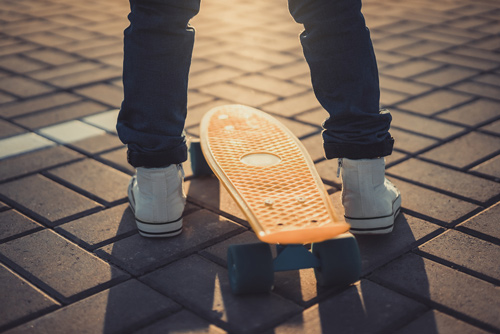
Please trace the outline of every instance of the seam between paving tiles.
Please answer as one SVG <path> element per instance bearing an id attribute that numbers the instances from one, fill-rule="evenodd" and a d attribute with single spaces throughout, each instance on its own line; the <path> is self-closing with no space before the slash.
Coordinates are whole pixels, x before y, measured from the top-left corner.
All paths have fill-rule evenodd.
<path id="1" fill-rule="evenodd" d="M 127 203 L 128 199 L 127 195 L 124 193 L 122 197 L 114 201 L 109 202 L 102 198 L 68 181 L 55 175 L 50 173 L 50 168 L 49 170 L 39 173 L 49 179 L 77 193 L 98 203 L 106 208 L 110 208 L 116 206 Z"/>
<path id="2" fill-rule="evenodd" d="M 55 90 L 49 92 L 25 97 L 20 96 L 1 90 L 0 91 L 1 92 L 17 98 L 17 100 L 9 103 L 15 104 L 17 102 L 23 102 L 21 101 L 53 95 L 53 94 L 59 92 L 64 92 L 73 94 L 85 100 L 89 100 L 96 103 L 103 105 L 110 109 L 116 109 L 116 106 L 108 103 L 104 101 L 97 100 L 91 97 L 80 94 L 76 90 L 80 89 L 94 86 L 98 84 L 108 84 L 111 86 L 116 87 L 109 82 L 116 80 L 121 78 L 121 75 L 113 77 L 103 80 L 101 79 L 97 81 L 80 85 L 74 86 L 67 88 L 62 88 L 58 86 L 51 84 L 50 82 L 33 78 L 25 74 L 19 73 L 14 73 L 16 77 L 27 79 L 31 81 L 34 81 L 44 86 L 50 87 Z"/>
<path id="3" fill-rule="evenodd" d="M 500 286 L 500 279 L 495 278 L 474 270 L 470 269 L 466 267 L 455 263 L 449 260 L 444 259 L 430 253 L 428 253 L 419 249 L 412 251 L 421 257 L 426 258 L 440 264 L 471 276 L 492 284 L 496 286 Z"/>
<path id="4" fill-rule="evenodd" d="M 392 174 L 389 169 L 386 174 L 392 178 L 401 180 L 408 183 L 439 193 L 476 205 L 482 207 L 486 206 L 490 206 L 492 203 L 496 203 L 499 199 L 500 195 L 496 195 L 486 201 L 482 202 L 483 201 L 473 199 L 466 196 L 460 195 L 448 190 L 442 189 L 429 184 L 417 181 L 398 175 Z M 428 162 L 433 163 L 433 160 Z M 459 172 L 464 173 L 463 170 Z"/>
<path id="5" fill-rule="evenodd" d="M 68 239 L 64 236 L 49 228 L 50 230 L 76 247 L 87 253 L 91 256 L 95 257 L 111 266 L 118 268 L 125 274 L 121 277 L 110 279 L 109 281 L 102 283 L 73 295 L 69 297 L 65 297 L 54 288 L 26 270 L 4 255 L 0 253 L 0 262 L 7 268 L 25 280 L 51 298 L 55 300 L 63 307 L 74 303 L 108 289 L 119 284 L 132 279 L 132 275 L 126 271 L 112 263 L 103 259 L 96 254 L 87 250 L 79 245 Z"/>
<path id="6" fill-rule="evenodd" d="M 365 279 L 369 280 L 386 288 L 425 305 L 432 310 L 436 310 L 449 315 L 470 324 L 491 332 L 496 333 L 497 329 L 494 327 L 481 321 L 433 300 L 424 297 L 416 293 L 400 288 L 396 285 L 382 279 L 378 278 L 372 274 L 378 270 L 387 266 L 408 254 L 414 254 L 417 256 L 422 257 L 451 269 L 459 271 L 467 275 L 491 284 L 492 283 L 477 276 L 471 275 L 471 271 L 464 272 L 453 267 L 457 265 L 450 262 L 454 266 L 450 266 L 435 260 L 437 259 L 421 255 L 417 248 L 413 249 L 402 254 L 381 266 L 376 268 L 370 273 L 366 275 Z M 427 241 L 420 243 L 424 244 L 439 236 L 447 231 L 440 231 L 442 232 Z"/>
<path id="7" fill-rule="evenodd" d="M 21 281 L 25 281 L 30 287 L 39 293 L 44 296 L 55 304 L 37 312 L 28 314 L 21 318 L 11 322 L 6 325 L 0 327 L 0 333 L 23 324 L 24 323 L 35 319 L 41 317 L 45 315 L 53 312 L 63 307 L 63 304 L 52 296 L 29 280 L 24 277 L 10 267 L 0 259 L 0 263 L 9 271 L 15 276 L 17 276 Z"/>
<path id="8" fill-rule="evenodd" d="M 481 321 L 476 319 L 461 312 L 455 310 L 449 307 L 434 301 L 418 295 L 399 288 L 398 287 L 383 280 L 380 280 L 374 277 L 373 277 L 367 279 L 386 288 L 402 295 L 420 303 L 428 307 L 429 309 L 438 311 L 465 322 L 469 324 L 480 328 L 486 331 L 493 333 L 497 333 L 498 329 Z"/>

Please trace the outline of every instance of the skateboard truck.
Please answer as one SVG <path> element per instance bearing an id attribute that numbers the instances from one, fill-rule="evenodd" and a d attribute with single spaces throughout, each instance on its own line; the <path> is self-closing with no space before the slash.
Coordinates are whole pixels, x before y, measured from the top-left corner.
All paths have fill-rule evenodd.
<path id="1" fill-rule="evenodd" d="M 261 243 L 229 246 L 227 258 L 229 280 L 234 294 L 269 292 L 274 285 L 274 272 L 313 268 L 319 286 L 346 286 L 358 281 L 361 271 L 361 261 L 356 240 L 347 232 L 350 226 L 337 215 L 322 181 L 306 149 L 290 130 L 272 116 L 253 108 L 237 105 L 216 107 L 205 114 L 200 125 L 200 141 L 192 141 L 190 147 L 193 176 L 215 174 L 242 211 Z M 273 258 L 270 245 L 277 245 L 277 257 Z M 310 250 L 303 245 L 312 245 Z"/>
<path id="2" fill-rule="evenodd" d="M 282 245 L 276 245 L 277 255 L 273 260 L 270 244 L 260 243 L 228 246 L 228 274 L 233 293 L 238 294 L 261 293 L 272 291 L 274 281 L 274 272 L 313 268 L 318 284 L 322 286 L 347 286 L 357 281 L 361 275 L 361 259 L 356 240 L 351 234 L 346 234 L 321 242 L 312 244 L 309 251 L 305 245 L 298 244 Z"/>
<path id="3" fill-rule="evenodd" d="M 303 245 L 291 244 L 293 245 L 277 245 L 276 247 L 278 256 L 273 260 L 274 271 L 287 271 L 304 269 L 311 268 L 317 268 L 321 267 L 321 261 L 314 255 Z"/>

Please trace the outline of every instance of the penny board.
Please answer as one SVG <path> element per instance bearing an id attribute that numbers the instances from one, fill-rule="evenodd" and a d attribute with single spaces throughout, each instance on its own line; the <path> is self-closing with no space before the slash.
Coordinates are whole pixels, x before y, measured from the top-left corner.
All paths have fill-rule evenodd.
<path id="1" fill-rule="evenodd" d="M 349 225 L 337 215 L 322 181 L 306 149 L 290 130 L 275 118 L 268 114 L 257 109 L 240 105 L 229 105 L 215 108 L 206 113 L 202 120 L 200 128 L 200 140 L 203 154 L 209 166 L 242 210 L 252 228 L 261 241 L 273 244 L 304 244 L 321 242 L 335 237 L 349 230 Z"/>

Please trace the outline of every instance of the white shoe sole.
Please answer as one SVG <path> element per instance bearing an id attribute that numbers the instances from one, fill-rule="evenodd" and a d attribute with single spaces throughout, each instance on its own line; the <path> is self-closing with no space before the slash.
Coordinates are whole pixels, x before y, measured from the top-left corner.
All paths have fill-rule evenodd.
<path id="1" fill-rule="evenodd" d="M 182 233 L 183 220 L 182 216 L 176 220 L 167 222 L 146 222 L 141 220 L 136 217 L 135 218 L 136 224 L 140 235 L 144 237 L 153 238 L 158 238 L 173 237 L 178 235 Z M 132 187 L 135 177 L 130 181 L 128 189 L 128 196 L 130 207 L 135 216 L 135 199 L 134 195 L 132 191 Z"/>
<path id="2" fill-rule="evenodd" d="M 398 196 L 394 201 L 392 206 L 393 210 L 392 214 L 386 216 L 380 217 L 355 218 L 349 217 L 345 217 L 346 222 L 350 224 L 351 226 L 350 232 L 354 234 L 387 234 L 393 231 L 394 223 L 396 218 L 400 212 L 401 204 L 401 196 Z"/>

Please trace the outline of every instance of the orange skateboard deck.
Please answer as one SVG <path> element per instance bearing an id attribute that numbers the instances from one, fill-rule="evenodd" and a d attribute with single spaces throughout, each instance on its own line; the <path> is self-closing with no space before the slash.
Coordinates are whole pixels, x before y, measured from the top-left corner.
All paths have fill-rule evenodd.
<path id="1" fill-rule="evenodd" d="M 257 109 L 240 105 L 230 105 L 215 108 L 209 111 L 202 120 L 200 129 L 201 147 L 206 161 L 214 173 L 242 210 L 255 233 L 261 241 L 272 244 L 303 244 L 316 243 L 334 238 L 348 231 L 350 226 L 336 214 L 328 194 L 311 158 L 304 147 L 295 135 L 275 118 Z"/>

